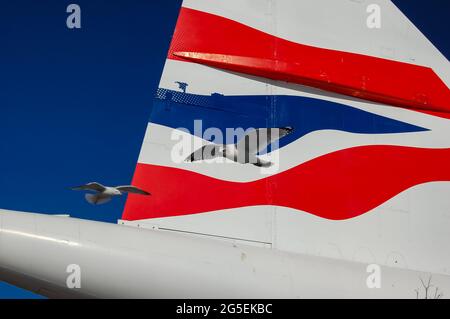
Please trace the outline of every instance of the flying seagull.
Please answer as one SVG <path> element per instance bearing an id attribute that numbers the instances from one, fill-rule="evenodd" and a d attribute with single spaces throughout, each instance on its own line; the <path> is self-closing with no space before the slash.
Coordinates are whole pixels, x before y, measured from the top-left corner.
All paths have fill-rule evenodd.
<path id="1" fill-rule="evenodd" d="M 293 127 L 284 127 L 282 128 L 263 128 L 255 129 L 249 132 L 236 144 L 227 144 L 225 145 L 212 143 L 204 146 L 198 149 L 189 156 L 184 161 L 191 162 L 219 157 L 224 157 L 238 163 L 245 164 L 250 163 L 259 167 L 270 167 L 273 163 L 269 161 L 266 161 L 257 156 L 257 154 L 267 148 L 268 145 L 279 139 L 289 134 L 293 131 Z"/>
<path id="2" fill-rule="evenodd" d="M 151 195 L 150 193 L 131 185 L 116 186 L 116 187 L 103 186 L 102 184 L 95 182 L 91 182 L 84 185 L 78 186 L 71 188 L 73 190 L 79 190 L 92 191 L 96 193 L 89 193 L 85 194 L 85 199 L 90 203 L 94 205 L 102 204 L 110 201 L 113 196 L 118 196 L 124 193 L 131 193 L 143 195 Z"/>

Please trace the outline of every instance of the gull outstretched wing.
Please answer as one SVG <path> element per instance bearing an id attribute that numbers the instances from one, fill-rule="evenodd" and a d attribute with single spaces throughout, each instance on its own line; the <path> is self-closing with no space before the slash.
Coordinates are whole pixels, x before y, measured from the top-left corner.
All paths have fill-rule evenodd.
<path id="1" fill-rule="evenodd" d="M 218 156 L 220 152 L 220 146 L 215 144 L 207 144 L 209 145 L 204 145 L 203 147 L 198 149 L 191 154 L 191 155 L 187 157 L 185 161 L 190 162 L 198 161 L 201 160 L 210 159 L 214 158 Z"/>
<path id="2" fill-rule="evenodd" d="M 91 183 L 87 183 L 87 184 L 74 187 L 70 188 L 73 190 L 90 190 L 99 192 L 103 192 L 106 188 L 102 185 L 100 183 L 94 182 L 89 182 Z"/>
<path id="3" fill-rule="evenodd" d="M 136 194 L 145 195 L 150 195 L 152 194 L 139 188 L 131 185 L 124 185 L 122 186 L 118 186 L 115 188 L 122 192 L 132 193 Z"/>
<path id="4" fill-rule="evenodd" d="M 261 128 L 253 130 L 247 133 L 237 144 L 237 148 L 240 153 L 250 154 L 254 154 L 259 152 L 265 149 L 269 145 L 275 141 L 289 134 L 294 130 L 290 127 L 284 127 L 282 128 Z"/>

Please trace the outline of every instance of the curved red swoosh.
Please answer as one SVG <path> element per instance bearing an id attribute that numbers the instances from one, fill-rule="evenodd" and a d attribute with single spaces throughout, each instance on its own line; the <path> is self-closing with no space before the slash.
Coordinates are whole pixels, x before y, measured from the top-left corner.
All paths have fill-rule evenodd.
<path id="1" fill-rule="evenodd" d="M 227 18 L 187 8 L 182 7 L 168 54 L 168 59 L 190 61 L 228 70 L 278 80 L 292 82 L 363 99 L 425 112 L 439 117 L 450 118 L 450 90 L 431 68 L 397 61 L 359 54 L 310 46 L 289 41 L 258 30 Z"/>
<path id="2" fill-rule="evenodd" d="M 260 205 L 273 205 L 289 207 L 307 212 L 327 219 L 340 220 L 356 217 L 367 212 L 408 188 L 423 183 L 435 181 L 450 181 L 450 149 L 430 149 L 382 145 L 378 146 L 366 146 L 351 148 L 324 155 L 273 176 L 251 182 L 232 182 L 217 179 L 186 170 L 138 163 L 133 181 L 134 185 L 151 192 L 154 196 L 129 195 L 122 218 L 126 220 L 132 220 L 190 214 L 238 207 Z"/>

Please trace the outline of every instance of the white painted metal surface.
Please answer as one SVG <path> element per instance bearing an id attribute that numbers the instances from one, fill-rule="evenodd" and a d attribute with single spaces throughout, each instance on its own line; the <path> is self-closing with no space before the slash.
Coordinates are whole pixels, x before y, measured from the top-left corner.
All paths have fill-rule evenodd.
<path id="1" fill-rule="evenodd" d="M 387 267 L 381 268 L 381 288 L 368 288 L 366 282 L 370 274 L 366 272 L 367 264 L 335 260 L 328 258 L 286 253 L 271 249 L 248 246 L 178 234 L 62 217 L 0 210 L 0 279 L 49 296 L 121 298 L 322 298 L 416 298 L 415 289 L 421 288 L 420 278 L 427 279 L 429 274 Z M 79 265 L 81 270 L 81 288 L 68 289 L 65 283 L 69 274 L 65 271 L 70 264 Z M 444 293 L 450 289 L 450 277 L 433 274 L 432 281 Z"/>

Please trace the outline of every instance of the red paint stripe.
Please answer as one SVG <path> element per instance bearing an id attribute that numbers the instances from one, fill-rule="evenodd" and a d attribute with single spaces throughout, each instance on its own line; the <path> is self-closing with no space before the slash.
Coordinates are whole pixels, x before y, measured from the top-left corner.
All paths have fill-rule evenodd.
<path id="1" fill-rule="evenodd" d="M 426 111 L 439 112 L 431 114 L 450 118 L 450 90 L 431 68 L 369 56 L 308 46 L 281 39 L 232 20 L 211 14 L 182 7 L 168 55 L 170 59 L 190 61 L 201 63 L 220 68 L 277 80 L 288 81 L 386 104 Z"/>
<path id="2" fill-rule="evenodd" d="M 338 220 L 352 218 L 367 212 L 408 188 L 423 183 L 435 181 L 450 181 L 450 149 L 428 149 L 394 146 L 363 146 L 343 150 L 322 156 L 283 172 L 257 181 L 243 183 L 220 180 L 186 170 L 138 163 L 132 185 L 151 191 L 153 195 L 149 197 L 129 194 L 122 219 L 133 220 L 191 214 L 230 208 L 259 205 L 272 205 L 283 206 L 305 211 L 324 218 Z"/>

